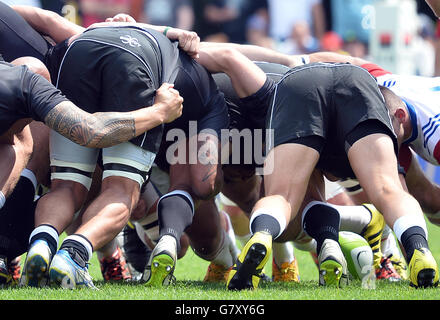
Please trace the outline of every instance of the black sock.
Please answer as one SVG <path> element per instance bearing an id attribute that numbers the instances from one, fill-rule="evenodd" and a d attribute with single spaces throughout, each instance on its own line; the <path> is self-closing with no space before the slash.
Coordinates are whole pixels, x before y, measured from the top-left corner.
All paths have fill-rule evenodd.
<path id="1" fill-rule="evenodd" d="M 80 266 L 84 268 L 87 264 L 90 258 L 87 249 L 83 244 L 78 241 L 71 239 L 66 239 L 62 244 L 60 248 L 60 250 L 62 249 L 67 251 L 72 259 L 73 260 Z M 89 240 L 85 237 L 79 234 L 74 234 L 83 238 L 89 242 L 91 246 L 93 246 L 92 245 Z"/>
<path id="2" fill-rule="evenodd" d="M 32 182 L 27 178 L 22 176 L 11 194 L 7 199 L 4 205 L 0 210 L 0 253 L 8 258 L 8 262 L 16 257 L 25 253 L 29 247 L 29 238 L 34 228 L 34 219 L 36 203 L 34 200 L 35 194 L 35 190 Z"/>
<path id="3" fill-rule="evenodd" d="M 40 232 L 36 234 L 31 238 L 29 243 L 31 243 L 37 240 L 42 240 L 46 241 L 50 249 L 52 254 L 55 254 L 57 250 L 57 241 L 49 234 L 45 232 Z M 47 224 L 43 224 L 39 226 L 47 226 L 53 228 L 57 233 L 58 235 L 58 231 L 52 226 Z"/>
<path id="4" fill-rule="evenodd" d="M 401 236 L 401 243 L 405 250 L 408 262 L 410 261 L 415 249 L 425 248 L 429 248 L 424 229 L 418 226 L 414 226 L 407 229 Z"/>
<path id="5" fill-rule="evenodd" d="M 316 240 L 317 244 L 317 253 L 319 254 L 323 243 L 326 239 L 330 239 L 338 242 L 339 227 L 340 223 L 340 216 L 338 211 L 334 208 L 330 206 L 323 204 L 315 204 L 308 209 L 304 214 L 303 227 L 307 234 Z"/>
<path id="6" fill-rule="evenodd" d="M 263 214 L 258 216 L 254 219 L 253 220 L 251 225 L 250 228 L 253 234 L 257 232 L 266 232 L 268 233 L 274 238 L 278 236 L 280 232 L 280 224 L 275 218 L 270 215 L 267 214 Z"/>
<path id="7" fill-rule="evenodd" d="M 159 236 L 170 235 L 176 239 L 178 251 L 180 250 L 180 239 L 185 229 L 192 224 L 194 213 L 193 205 L 188 197 L 182 194 L 177 193 L 161 198 L 158 204 L 158 215 L 159 229 L 160 231 Z"/>

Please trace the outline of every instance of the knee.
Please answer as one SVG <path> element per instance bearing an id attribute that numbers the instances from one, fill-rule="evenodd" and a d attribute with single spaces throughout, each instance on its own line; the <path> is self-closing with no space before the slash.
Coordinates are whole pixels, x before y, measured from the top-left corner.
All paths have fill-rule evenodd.
<path id="1" fill-rule="evenodd" d="M 72 199 L 75 211 L 78 211 L 83 205 L 87 197 L 88 191 L 83 185 L 74 181 L 65 180 L 61 180 L 55 179 L 57 180 L 52 180 L 51 185 L 51 192 L 46 195 L 50 196 L 52 194 L 54 195 L 58 194 L 62 194 L 66 196 L 63 200 L 66 198 Z"/>
<path id="2" fill-rule="evenodd" d="M 136 181 L 132 180 L 122 177 L 110 177 L 103 180 L 102 185 L 101 194 L 107 194 L 116 202 L 120 203 L 127 208 L 130 212 L 137 204 L 139 200 L 139 196 L 140 190 L 139 185 Z"/>
<path id="3" fill-rule="evenodd" d="M 223 178 L 220 169 L 215 176 L 207 179 L 198 179 L 192 183 L 192 192 L 195 197 L 199 200 L 209 200 L 214 198 L 221 191 L 223 183 Z"/>

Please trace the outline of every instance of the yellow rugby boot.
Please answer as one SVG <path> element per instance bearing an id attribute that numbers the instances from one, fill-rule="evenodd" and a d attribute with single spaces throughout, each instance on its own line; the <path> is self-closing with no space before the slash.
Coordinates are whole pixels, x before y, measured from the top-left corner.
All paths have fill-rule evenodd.
<path id="1" fill-rule="evenodd" d="M 227 288 L 230 290 L 257 289 L 261 277 L 261 273 L 271 254 L 272 248 L 272 236 L 266 232 L 256 232 L 243 248 L 237 260 L 229 274 L 227 284 Z"/>
<path id="2" fill-rule="evenodd" d="M 421 287 L 424 288 L 431 287 L 435 287 L 438 285 L 439 279 L 437 263 L 429 249 L 425 248 L 421 248 L 419 249 L 415 249 L 412 257 L 409 263 L 409 275 L 410 285 L 417 288 Z"/>
<path id="3" fill-rule="evenodd" d="M 227 267 L 220 265 L 211 262 L 209 265 L 203 281 L 205 282 L 209 282 L 226 283 L 228 278 L 229 272 L 231 271 L 232 267 Z"/>
<path id="4" fill-rule="evenodd" d="M 282 263 L 280 267 L 276 264 L 274 259 L 273 258 L 272 265 L 272 280 L 275 282 L 299 282 L 300 280 L 299 273 L 299 269 L 297 261 L 297 259 L 295 259 L 291 262 L 286 262 Z"/>
<path id="5" fill-rule="evenodd" d="M 341 249 L 339 245 L 336 241 L 330 239 L 326 239 L 323 243 L 320 252 L 318 256 L 319 270 L 319 285 L 326 286 L 338 287 L 342 287 L 348 285 L 348 269 L 346 260 Z"/>
<path id="6" fill-rule="evenodd" d="M 369 211 L 371 215 L 371 219 L 368 225 L 364 229 L 361 234 L 368 242 L 373 252 L 373 265 L 375 268 L 377 270 L 381 268 L 381 261 L 382 257 L 381 246 L 381 240 L 384 228 L 386 224 L 382 214 L 371 204 L 363 204 L 364 207 Z"/>

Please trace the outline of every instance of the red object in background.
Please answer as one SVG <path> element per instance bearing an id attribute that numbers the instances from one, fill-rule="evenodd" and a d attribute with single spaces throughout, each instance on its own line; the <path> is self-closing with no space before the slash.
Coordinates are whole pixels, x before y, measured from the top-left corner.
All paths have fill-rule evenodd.
<path id="1" fill-rule="evenodd" d="M 343 40 L 337 33 L 333 31 L 329 31 L 324 34 L 321 40 L 321 46 L 322 50 L 329 51 L 338 52 L 336 51 L 342 50 L 343 46 Z"/>
<path id="2" fill-rule="evenodd" d="M 383 46 L 390 46 L 391 44 L 392 39 L 392 35 L 389 33 L 383 33 L 381 34 L 380 35 L 380 44 Z"/>
<path id="3" fill-rule="evenodd" d="M 412 40 L 412 38 L 411 34 L 407 33 L 404 36 L 404 44 L 407 46 L 409 46 Z"/>

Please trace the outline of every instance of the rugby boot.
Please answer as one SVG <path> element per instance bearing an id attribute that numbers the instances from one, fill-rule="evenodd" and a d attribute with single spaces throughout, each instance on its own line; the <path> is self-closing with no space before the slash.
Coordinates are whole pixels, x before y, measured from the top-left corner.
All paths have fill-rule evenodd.
<path id="1" fill-rule="evenodd" d="M 49 271 L 49 275 L 50 281 L 51 286 L 57 286 L 65 289 L 88 288 L 93 289 L 97 289 L 93 283 L 92 278 L 88 271 L 88 266 L 87 262 L 84 266 L 79 265 L 78 263 L 73 260 L 70 254 L 67 250 L 62 249 L 57 252 L 52 261 L 50 265 Z"/>
<path id="2" fill-rule="evenodd" d="M 10 283 L 11 279 L 11 274 L 10 276 L 9 271 L 7 265 L 8 265 L 7 258 L 3 256 L 0 256 L 0 287 L 2 287 Z"/>
<path id="3" fill-rule="evenodd" d="M 118 246 L 114 252 L 111 257 L 105 257 L 99 260 L 102 274 L 105 281 L 128 281 L 132 278 L 127 264 L 125 259 L 119 246 Z"/>
<path id="4" fill-rule="evenodd" d="M 271 254 L 272 248 L 272 237 L 269 233 L 263 232 L 256 232 L 246 244 L 243 248 L 237 260 L 229 274 L 227 285 L 228 290 L 234 290 L 255 289 L 257 288 L 261 278 L 261 273 Z"/>
<path id="5" fill-rule="evenodd" d="M 175 278 L 173 274 L 175 269 L 177 257 L 177 247 L 176 238 L 166 235 L 161 237 L 152 252 L 148 263 L 143 274 L 142 280 L 146 282 L 145 285 L 152 287 L 166 287 L 175 282 Z"/>
<path id="6" fill-rule="evenodd" d="M 382 257 L 381 260 L 380 264 L 380 268 L 375 270 L 376 278 L 376 279 L 381 280 L 387 280 L 391 282 L 395 282 L 403 280 L 402 279 L 395 269 L 389 257 Z"/>
<path id="7" fill-rule="evenodd" d="M 232 267 L 227 267 L 220 265 L 211 262 L 209 265 L 203 281 L 205 282 L 226 283 L 228 278 L 229 272 L 231 271 Z"/>
<path id="8" fill-rule="evenodd" d="M 373 252 L 373 265 L 376 271 L 381 268 L 382 251 L 381 253 L 381 240 L 384 228 L 385 228 L 385 221 L 382 214 L 371 204 L 363 204 L 364 207 L 369 211 L 371 215 L 371 219 L 368 225 L 364 229 L 361 234 L 368 242 Z"/>
<path id="9" fill-rule="evenodd" d="M 298 262 L 297 264 L 297 259 L 295 259 L 291 262 L 286 262 L 282 263 L 280 267 L 276 264 L 274 259 L 273 258 L 272 265 L 272 280 L 275 282 L 299 282 L 300 280 Z"/>
<path id="10" fill-rule="evenodd" d="M 407 264 L 403 256 L 399 255 L 398 258 L 396 255 L 392 254 L 388 256 L 388 257 L 397 273 L 399 274 L 403 281 L 404 280 L 408 280 L 408 271 Z"/>
<path id="11" fill-rule="evenodd" d="M 326 239 L 323 243 L 320 251 L 318 256 L 319 270 L 319 284 L 323 286 L 342 287 L 348 285 L 348 274 L 347 263 L 342 251 L 339 245 L 336 241 L 330 239 Z"/>
<path id="12" fill-rule="evenodd" d="M 409 263 L 409 274 L 410 286 L 418 288 L 436 287 L 439 281 L 438 268 L 436 261 L 433 256 L 429 249 L 425 248 L 421 248 L 419 249 L 415 249 L 413 254 Z"/>
<path id="13" fill-rule="evenodd" d="M 48 274 L 49 266 L 51 261 L 52 255 L 51 251 L 46 241 L 42 240 L 35 240 L 31 245 L 28 251 L 19 284 L 21 286 L 44 287 L 48 282 Z"/>

